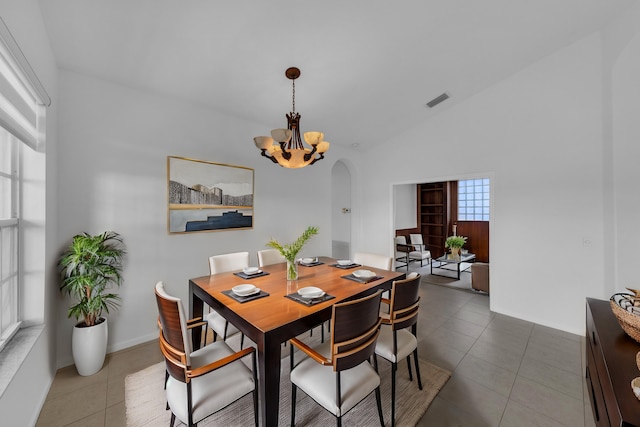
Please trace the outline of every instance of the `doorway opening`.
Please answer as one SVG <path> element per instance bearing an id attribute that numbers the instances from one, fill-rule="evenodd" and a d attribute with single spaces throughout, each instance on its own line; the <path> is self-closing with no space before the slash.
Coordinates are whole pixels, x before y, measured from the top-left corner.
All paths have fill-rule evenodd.
<path id="1" fill-rule="evenodd" d="M 406 241 L 409 247 L 404 247 L 394 244 L 396 259 L 396 269 L 419 272 L 426 282 L 484 294 L 489 294 L 489 241 L 491 214 L 491 180 L 489 176 L 471 177 L 403 184 L 394 184 L 393 189 L 393 242 Z M 451 236 L 466 237 L 466 242 L 460 251 L 453 253 L 446 240 Z M 412 257 L 407 256 L 407 250 L 423 251 L 422 258 L 415 251 Z M 428 251 L 430 255 L 429 260 L 425 262 L 424 251 Z"/>
<path id="2" fill-rule="evenodd" d="M 338 259 L 350 259 L 351 245 L 351 174 L 346 164 L 338 159 L 332 168 L 331 176 L 332 186 L 332 257 Z"/>

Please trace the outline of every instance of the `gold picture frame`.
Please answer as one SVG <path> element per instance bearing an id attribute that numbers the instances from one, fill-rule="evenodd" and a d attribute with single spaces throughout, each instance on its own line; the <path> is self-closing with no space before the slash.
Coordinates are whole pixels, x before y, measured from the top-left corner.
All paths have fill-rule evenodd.
<path id="1" fill-rule="evenodd" d="M 209 231 L 221 231 L 253 228 L 254 169 L 242 166 L 224 164 L 175 156 L 167 156 L 167 204 L 168 208 L 167 225 L 169 234 Z"/>

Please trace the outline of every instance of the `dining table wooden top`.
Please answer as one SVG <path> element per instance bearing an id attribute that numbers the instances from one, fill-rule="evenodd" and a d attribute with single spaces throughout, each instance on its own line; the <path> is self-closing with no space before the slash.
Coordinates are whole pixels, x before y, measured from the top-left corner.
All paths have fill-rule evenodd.
<path id="1" fill-rule="evenodd" d="M 371 289 L 377 289 L 382 283 L 386 284 L 385 288 L 390 288 L 390 281 L 404 277 L 404 273 L 378 269 L 367 266 L 359 266 L 346 269 L 335 267 L 337 260 L 321 256 L 318 260 L 324 264 L 307 267 L 299 264 L 297 280 L 288 282 L 286 278 L 286 263 L 280 263 L 262 267 L 261 270 L 270 274 L 248 279 L 240 277 L 234 272 L 223 273 L 191 279 L 194 284 L 237 315 L 264 333 L 333 305 L 334 303 L 360 295 Z M 335 298 L 311 305 L 306 305 L 285 297 L 304 287 L 317 287 Z M 239 284 L 252 284 L 270 295 L 242 303 L 223 293 Z M 366 283 L 361 283 L 344 277 L 360 269 L 373 271 L 379 279 Z"/>

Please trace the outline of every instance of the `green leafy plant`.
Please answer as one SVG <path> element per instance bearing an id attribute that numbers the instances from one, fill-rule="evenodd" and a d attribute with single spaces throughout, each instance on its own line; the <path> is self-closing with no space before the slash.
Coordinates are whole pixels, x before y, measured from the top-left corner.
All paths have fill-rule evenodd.
<path id="1" fill-rule="evenodd" d="M 74 299 L 77 303 L 69 308 L 68 313 L 69 318 L 73 317 L 77 320 L 83 320 L 85 326 L 92 326 L 98 323 L 103 311 L 109 313 L 110 309 L 118 308 L 120 298 L 118 294 L 107 292 L 113 285 L 120 286 L 122 282 L 122 271 L 124 257 L 126 253 L 122 238 L 119 234 L 111 231 L 107 231 L 94 236 L 87 233 L 77 234 L 59 259 L 59 265 L 63 281 L 60 287 L 61 291 Z"/>
<path id="2" fill-rule="evenodd" d="M 305 244 L 308 240 L 319 232 L 319 227 L 309 226 L 294 242 L 290 244 L 285 244 L 283 245 L 273 238 L 265 245 L 278 250 L 282 256 L 284 256 L 286 260 L 290 262 L 294 262 L 296 257 Z"/>
<path id="3" fill-rule="evenodd" d="M 461 236 L 448 236 L 445 242 L 445 247 L 448 248 L 456 248 L 458 249 L 463 247 L 467 240 L 467 237 Z"/>

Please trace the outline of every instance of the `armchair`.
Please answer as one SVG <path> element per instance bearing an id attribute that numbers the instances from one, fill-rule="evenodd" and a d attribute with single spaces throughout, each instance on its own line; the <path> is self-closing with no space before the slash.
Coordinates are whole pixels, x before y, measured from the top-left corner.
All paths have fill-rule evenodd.
<path id="1" fill-rule="evenodd" d="M 410 251 L 409 256 L 410 260 L 420 260 L 421 267 L 423 265 L 423 261 L 427 259 L 428 265 L 431 261 L 431 252 L 428 250 L 426 250 L 426 246 L 423 241 L 423 238 L 421 234 L 410 234 L 410 238 L 411 244 L 418 250 Z"/>

